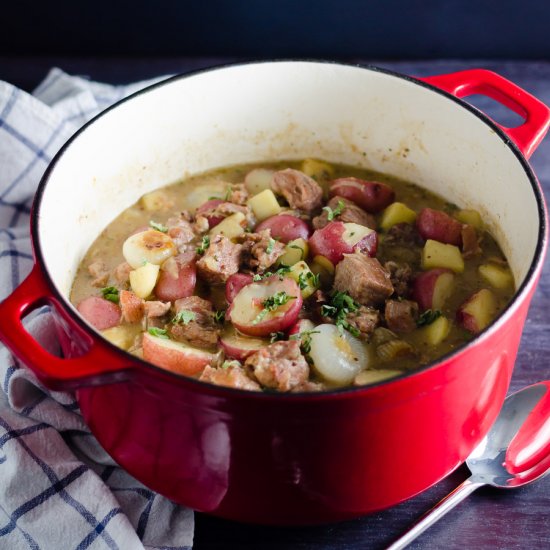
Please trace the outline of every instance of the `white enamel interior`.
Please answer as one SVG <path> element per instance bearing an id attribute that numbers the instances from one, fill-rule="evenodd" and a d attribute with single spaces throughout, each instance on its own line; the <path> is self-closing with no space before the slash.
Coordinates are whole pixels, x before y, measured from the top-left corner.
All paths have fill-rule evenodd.
<path id="1" fill-rule="evenodd" d="M 509 259 L 518 285 L 522 282 L 534 257 L 540 221 L 535 196 L 525 169 L 499 136 L 477 116 L 440 94 L 398 77 L 350 66 L 311 62 L 274 62 L 228 67 L 177 80 L 128 100 L 94 122 L 70 144 L 51 173 L 39 211 L 39 240 L 46 266 L 61 293 L 67 297 L 79 262 L 101 230 L 119 213 L 146 192 L 189 175 L 225 165 L 311 156 L 371 168 L 413 181 L 439 193 L 452 202 L 480 210 Z"/>

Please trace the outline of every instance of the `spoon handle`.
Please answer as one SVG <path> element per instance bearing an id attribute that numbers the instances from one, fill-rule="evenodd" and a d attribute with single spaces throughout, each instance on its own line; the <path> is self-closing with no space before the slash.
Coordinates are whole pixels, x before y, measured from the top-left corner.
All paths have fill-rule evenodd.
<path id="1" fill-rule="evenodd" d="M 468 496 L 475 490 L 485 484 L 473 481 L 471 476 L 461 484 L 421 517 L 417 523 L 415 524 L 398 539 L 385 550 L 400 550 L 404 548 L 431 526 Z"/>

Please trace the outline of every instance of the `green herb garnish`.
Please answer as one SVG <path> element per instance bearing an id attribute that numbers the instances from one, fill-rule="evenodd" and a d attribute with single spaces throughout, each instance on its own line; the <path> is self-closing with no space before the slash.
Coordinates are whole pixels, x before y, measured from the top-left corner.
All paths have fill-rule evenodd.
<path id="1" fill-rule="evenodd" d="M 283 275 L 291 271 L 291 267 L 283 265 L 274 272 L 268 271 L 262 274 L 255 274 L 253 277 L 253 282 L 258 282 L 269 277 L 277 275 L 282 281 Z"/>
<path id="2" fill-rule="evenodd" d="M 301 340 L 301 347 L 302 351 L 306 354 L 310 353 L 311 349 L 311 334 L 321 333 L 317 330 L 306 330 L 297 334 L 291 335 L 288 340 Z"/>
<path id="3" fill-rule="evenodd" d="M 217 323 L 222 324 L 224 323 L 225 319 L 225 313 L 227 313 L 223 310 L 219 310 L 214 313 L 214 319 Z"/>
<path id="4" fill-rule="evenodd" d="M 158 328 L 159 327 L 150 327 L 147 332 L 153 336 L 158 337 L 164 339 L 169 339 L 168 335 L 167 330 Z"/>
<path id="5" fill-rule="evenodd" d="M 335 209 L 333 209 L 328 206 L 323 207 L 322 211 L 323 210 L 327 212 L 327 220 L 329 221 L 333 221 L 336 217 L 340 216 L 345 208 L 345 203 L 341 200 L 339 200 Z"/>
<path id="6" fill-rule="evenodd" d="M 200 246 L 196 248 L 196 250 L 197 254 L 202 255 L 204 254 L 210 245 L 210 237 L 206 235 L 202 237 L 202 241 Z"/>
<path id="7" fill-rule="evenodd" d="M 160 223 L 158 223 L 152 220 L 150 220 L 149 223 L 150 227 L 151 227 L 156 230 L 163 233 L 167 233 L 168 232 L 168 228 Z"/>
<path id="8" fill-rule="evenodd" d="M 441 310 L 434 310 L 428 309 L 422 313 L 419 317 L 416 323 L 418 327 L 426 326 L 432 323 L 442 315 Z"/>
<path id="9" fill-rule="evenodd" d="M 281 291 L 265 299 L 262 303 L 263 308 L 260 312 L 252 322 L 253 326 L 263 320 L 268 313 L 277 309 L 281 306 L 285 305 L 289 301 L 297 298 L 294 296 L 289 296 L 285 291 Z"/>
<path id="10" fill-rule="evenodd" d="M 196 320 L 196 313 L 192 311 L 188 310 L 180 310 L 175 316 L 172 320 L 172 323 L 176 324 L 177 323 L 187 325 L 192 321 Z"/>
<path id="11" fill-rule="evenodd" d="M 301 272 L 298 277 L 298 283 L 300 290 L 303 290 L 309 286 L 318 287 L 320 283 L 320 274 L 314 274 L 310 271 L 305 272 Z"/>
<path id="12" fill-rule="evenodd" d="M 225 369 L 229 368 L 230 367 L 240 367 L 242 366 L 240 362 L 237 360 L 225 360 L 222 364 L 220 368 Z"/>
<path id="13" fill-rule="evenodd" d="M 105 287 L 101 289 L 101 291 L 103 298 L 115 303 L 119 303 L 119 291 L 116 287 L 110 286 L 109 287 Z"/>
<path id="14" fill-rule="evenodd" d="M 266 254 L 270 254 L 274 251 L 273 250 L 275 244 L 275 240 L 274 239 L 270 237 L 266 249 Z"/>
<path id="15" fill-rule="evenodd" d="M 357 338 L 360 334 L 360 331 L 355 327 L 349 324 L 347 320 L 348 314 L 355 312 L 359 309 L 360 304 L 356 303 L 351 296 L 345 292 L 336 291 L 332 293 L 330 303 L 326 304 L 321 307 L 321 316 L 328 317 L 334 319 L 336 325 L 341 332 L 345 329 Z"/>

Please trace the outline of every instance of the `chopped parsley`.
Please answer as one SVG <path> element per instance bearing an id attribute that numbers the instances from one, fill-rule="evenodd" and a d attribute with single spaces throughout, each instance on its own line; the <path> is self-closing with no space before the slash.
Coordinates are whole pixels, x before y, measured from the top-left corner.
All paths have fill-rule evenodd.
<path id="1" fill-rule="evenodd" d="M 305 271 L 300 273 L 298 277 L 298 283 L 300 290 L 303 290 L 309 286 L 318 287 L 320 283 L 320 274 L 314 274 L 310 271 Z"/>
<path id="2" fill-rule="evenodd" d="M 221 200 L 228 201 L 231 195 L 232 191 L 232 187 L 230 186 L 229 185 L 224 196 L 223 197 L 217 196 L 212 196 L 208 197 L 208 200 Z"/>
<path id="3" fill-rule="evenodd" d="M 172 320 L 172 323 L 176 324 L 177 323 L 187 325 L 192 321 L 196 320 L 196 313 L 192 311 L 188 310 L 180 310 L 175 316 Z"/>
<path id="4" fill-rule="evenodd" d="M 268 255 L 272 253 L 275 245 L 275 241 L 274 239 L 270 237 L 266 249 L 266 254 L 268 254 Z"/>
<path id="5" fill-rule="evenodd" d="M 280 291 L 265 299 L 262 303 L 263 308 L 260 312 L 252 322 L 253 325 L 255 325 L 262 321 L 266 316 L 270 312 L 275 310 L 289 302 L 291 300 L 297 298 L 294 296 L 290 296 L 284 291 Z"/>
<path id="6" fill-rule="evenodd" d="M 159 327 L 150 327 L 147 332 L 153 336 L 165 339 L 169 339 L 168 335 L 167 330 L 158 328 Z"/>
<path id="7" fill-rule="evenodd" d="M 162 224 L 160 223 L 158 223 L 152 220 L 150 220 L 149 223 L 150 227 L 158 231 L 163 233 L 167 233 L 168 232 L 168 228 Z"/>
<path id="8" fill-rule="evenodd" d="M 348 314 L 355 312 L 359 309 L 360 304 L 356 303 L 351 296 L 345 292 L 336 291 L 332 293 L 330 303 L 326 304 L 321 307 L 321 316 L 328 317 L 334 319 L 336 325 L 340 331 L 346 330 L 356 337 L 360 336 L 360 331 L 349 323 L 347 319 Z"/>
<path id="9" fill-rule="evenodd" d="M 274 272 L 268 271 L 262 274 L 255 274 L 253 277 L 253 282 L 258 282 L 269 277 L 276 275 L 282 280 L 283 276 L 287 273 L 291 271 L 291 267 L 283 265 L 278 269 Z"/>
<path id="10" fill-rule="evenodd" d="M 241 363 L 237 360 L 225 360 L 222 364 L 220 368 L 225 369 L 229 368 L 230 367 L 241 367 Z"/>
<path id="11" fill-rule="evenodd" d="M 306 330 L 297 334 L 291 335 L 288 340 L 301 340 L 301 347 L 302 351 L 306 354 L 310 353 L 311 349 L 311 335 L 319 333 L 321 332 L 317 330 Z"/>
<path id="12" fill-rule="evenodd" d="M 115 303 L 119 303 L 119 291 L 116 287 L 110 286 L 109 287 L 105 287 L 101 289 L 101 291 L 103 298 Z"/>
<path id="13" fill-rule="evenodd" d="M 328 221 L 332 221 L 337 217 L 341 215 L 345 208 L 345 203 L 341 200 L 339 200 L 337 205 L 335 209 L 334 210 L 328 206 L 323 207 L 322 211 L 323 210 L 327 212 L 327 219 Z"/>
<path id="14" fill-rule="evenodd" d="M 441 310 L 434 310 L 428 309 L 422 313 L 419 317 L 417 321 L 417 327 L 421 327 L 426 326 L 431 324 L 442 315 Z"/>
<path id="15" fill-rule="evenodd" d="M 202 240 L 201 245 L 196 248 L 196 250 L 197 254 L 202 255 L 203 255 L 210 245 L 210 237 L 206 235 L 202 237 Z"/>
<path id="16" fill-rule="evenodd" d="M 224 323 L 225 319 L 225 311 L 223 310 L 219 310 L 214 313 L 214 319 L 217 323 L 222 324 Z"/>

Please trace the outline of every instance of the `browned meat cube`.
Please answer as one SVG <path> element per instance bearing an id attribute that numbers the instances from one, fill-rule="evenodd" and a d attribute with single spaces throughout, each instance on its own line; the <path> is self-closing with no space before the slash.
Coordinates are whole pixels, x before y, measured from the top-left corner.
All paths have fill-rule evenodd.
<path id="1" fill-rule="evenodd" d="M 374 229 L 376 229 L 376 221 L 373 215 L 366 212 L 350 200 L 339 196 L 334 196 L 327 204 L 333 211 L 338 208 L 340 200 L 344 205 L 342 212 L 338 215 L 336 219 L 344 223 L 354 223 Z M 328 213 L 325 209 L 320 215 L 314 218 L 312 222 L 315 229 L 321 228 L 325 226 L 329 223 L 328 217 Z"/>
<path id="2" fill-rule="evenodd" d="M 215 236 L 201 259 L 197 261 L 196 265 L 199 276 L 207 282 L 211 284 L 224 284 L 231 275 L 238 272 L 241 260 L 242 252 L 242 245 L 233 243 L 233 242 L 221 234 Z"/>
<path id="3" fill-rule="evenodd" d="M 384 245 L 393 246 L 409 247 L 416 245 L 421 246 L 424 242 L 424 241 L 413 224 L 407 223 L 400 223 L 392 226 L 384 237 Z"/>
<path id="4" fill-rule="evenodd" d="M 417 328 L 416 321 L 418 314 L 418 305 L 416 302 L 407 300 L 387 300 L 385 307 L 385 317 L 386 323 L 389 329 L 397 333 L 406 333 L 411 332 Z"/>
<path id="5" fill-rule="evenodd" d="M 370 306 L 380 304 L 394 292 L 393 286 L 391 282 L 389 272 L 384 269 L 376 258 L 372 258 L 360 253 L 344 254 L 344 259 L 337 264 L 335 273 L 334 288 L 339 291 L 348 293 L 354 300 L 363 305 Z"/>
<path id="6" fill-rule="evenodd" d="M 145 313 L 148 318 L 161 317 L 169 311 L 171 306 L 170 302 L 154 301 L 145 301 L 143 305 Z"/>
<path id="7" fill-rule="evenodd" d="M 195 347 L 208 348 L 215 346 L 217 344 L 219 335 L 221 331 L 220 325 L 216 322 L 211 302 L 196 296 L 190 296 L 190 297 L 177 300 L 174 305 L 176 312 L 174 319 L 169 328 L 170 336 L 176 340 L 186 342 Z"/>
<path id="8" fill-rule="evenodd" d="M 94 279 L 91 284 L 92 286 L 97 287 L 105 287 L 109 279 L 109 273 L 107 269 L 106 264 L 102 261 L 95 261 L 88 266 L 88 270 L 90 274 Z"/>
<path id="9" fill-rule="evenodd" d="M 359 338 L 363 340 L 369 340 L 369 338 L 380 322 L 380 315 L 377 309 L 364 306 L 360 306 L 357 311 L 348 314 L 346 320 L 349 324 L 351 326 L 357 329 L 360 333 Z"/>
<path id="10" fill-rule="evenodd" d="M 127 262 L 123 262 L 117 266 L 114 271 L 114 276 L 117 281 L 121 284 L 127 284 L 129 281 L 129 274 L 131 270 L 132 272 L 132 268 Z"/>
<path id="11" fill-rule="evenodd" d="M 248 377 L 245 370 L 239 365 L 236 363 L 224 367 L 214 368 L 210 366 L 206 366 L 200 377 L 200 380 L 222 386 L 254 391 L 261 391 L 259 384 Z"/>
<path id="12" fill-rule="evenodd" d="M 276 389 L 280 391 L 289 391 L 298 386 L 302 385 L 307 381 L 309 374 L 309 366 L 300 351 L 300 345 L 296 340 L 290 341 L 282 341 L 276 342 L 256 352 L 248 357 L 245 362 L 245 366 L 251 369 L 255 377 L 264 387 Z"/>
<path id="13" fill-rule="evenodd" d="M 475 229 L 472 225 L 464 224 L 462 227 L 461 237 L 462 235 L 462 253 L 464 258 L 470 258 L 482 254 L 482 250 L 479 244 L 479 240 Z"/>
<path id="14" fill-rule="evenodd" d="M 141 321 L 144 311 L 144 300 L 138 297 L 133 291 L 121 290 L 119 293 L 119 303 L 122 313 L 122 319 L 129 323 L 135 323 Z"/>
<path id="15" fill-rule="evenodd" d="M 248 191 L 244 183 L 239 184 L 235 184 L 231 186 L 231 190 L 228 199 L 231 202 L 240 205 L 245 205 L 248 199 L 249 195 Z"/>
<path id="16" fill-rule="evenodd" d="M 392 261 L 389 261 L 384 263 L 384 267 L 390 274 L 390 279 L 397 296 L 406 297 L 409 295 L 413 272 L 411 267 L 406 263 L 400 263 Z"/>
<path id="17" fill-rule="evenodd" d="M 243 251 L 243 262 L 246 267 L 261 272 L 266 270 L 273 265 L 280 256 L 284 254 L 285 245 L 271 238 L 271 233 L 269 228 L 258 233 L 250 233 L 243 235 L 242 239 Z"/>
<path id="18" fill-rule="evenodd" d="M 188 220 L 186 215 L 182 213 L 182 215 L 169 218 L 166 223 L 166 227 L 168 228 L 167 234 L 171 237 L 180 252 L 184 252 L 187 244 L 193 240 L 196 236 L 191 223 Z"/>
<path id="19" fill-rule="evenodd" d="M 290 168 L 280 171 L 274 173 L 271 185 L 274 191 L 284 196 L 291 208 L 295 208 L 310 213 L 321 208 L 323 193 L 322 189 L 316 181 L 302 172 Z"/>

